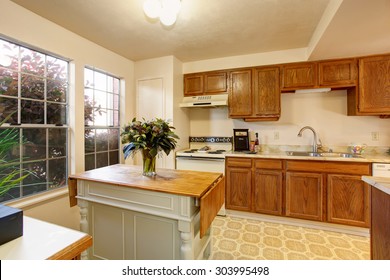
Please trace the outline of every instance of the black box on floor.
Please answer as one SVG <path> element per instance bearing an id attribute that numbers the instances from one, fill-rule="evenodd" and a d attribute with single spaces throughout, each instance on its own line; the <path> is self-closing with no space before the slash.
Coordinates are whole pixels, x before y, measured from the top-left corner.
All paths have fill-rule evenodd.
<path id="1" fill-rule="evenodd" d="M 0 205 L 0 245 L 4 244 L 23 235 L 23 211 L 19 209 L 10 207 L 4 205 Z"/>

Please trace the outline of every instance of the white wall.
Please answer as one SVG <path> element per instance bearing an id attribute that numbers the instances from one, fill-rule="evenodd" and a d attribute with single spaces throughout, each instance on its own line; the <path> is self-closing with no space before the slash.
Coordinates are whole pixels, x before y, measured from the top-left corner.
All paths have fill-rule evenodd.
<path id="1" fill-rule="evenodd" d="M 318 133 L 324 145 L 329 146 L 346 146 L 353 142 L 365 143 L 371 146 L 390 146 L 390 119 L 383 119 L 373 116 L 347 116 L 347 95 L 345 90 L 326 93 L 282 94 L 281 107 L 281 118 L 275 122 L 245 122 L 241 120 L 228 119 L 228 112 L 227 108 L 204 109 L 200 108 L 191 109 L 190 120 L 191 118 L 191 128 L 190 132 L 191 136 L 203 136 L 207 135 L 220 136 L 232 136 L 233 132 L 233 128 L 247 128 L 254 132 L 259 132 L 261 143 L 269 145 L 311 145 L 313 136 L 310 132 L 304 132 L 302 138 L 296 136 L 298 132 L 303 126 L 309 125 L 313 127 Z M 371 132 L 379 132 L 379 141 L 372 141 Z M 275 132 L 279 132 L 279 139 L 275 141 L 274 136 Z"/>
<path id="2" fill-rule="evenodd" d="M 134 73 L 134 63 L 75 34 L 38 16 L 8 0 L 0 0 L 2 12 L 0 19 L 0 34 L 41 49 L 71 59 L 70 98 L 70 114 L 71 148 L 70 174 L 83 171 L 84 167 L 84 117 L 83 72 L 86 65 L 101 69 L 121 78 L 126 82 L 122 83 L 121 116 L 121 121 L 128 119 L 135 112 L 133 79 Z M 44 220 L 67 226 L 77 224 L 78 212 L 70 208 L 67 200 L 60 196 L 57 201 L 54 197 L 47 203 L 40 202 L 34 206 L 28 203 L 29 215 Z M 61 209 L 61 215 L 50 209 Z M 17 205 L 23 209 L 23 204 L 19 201 Z"/>
<path id="3" fill-rule="evenodd" d="M 307 48 L 300 48 L 298 49 L 294 49 L 264 53 L 260 53 L 245 55 L 228 57 L 198 61 L 183 63 L 183 74 L 189 73 L 215 70 L 235 68 L 256 66 L 265 65 L 303 61 L 307 60 Z"/>
<path id="4" fill-rule="evenodd" d="M 188 113 L 185 109 L 179 108 L 178 104 L 182 100 L 183 92 L 182 63 L 173 56 L 168 56 L 159 58 L 137 61 L 135 65 L 135 81 L 136 87 L 140 82 L 144 82 L 158 80 L 162 81 L 163 98 L 162 102 L 154 99 L 147 100 L 143 99 L 143 104 L 139 104 L 139 107 L 137 113 L 138 118 L 145 117 L 145 113 L 140 112 L 140 109 L 155 108 L 155 109 L 146 113 L 150 118 L 161 117 L 154 112 L 163 112 L 162 118 L 172 121 L 172 125 L 177 129 L 175 131 L 181 139 L 178 142 L 178 149 L 182 149 L 187 147 L 189 132 L 189 120 Z M 163 158 L 162 167 L 167 168 L 175 168 L 174 153 L 171 153 L 168 157 L 163 153 Z M 140 89 L 136 88 L 137 99 L 140 95 Z M 136 104 L 140 103 L 138 99 Z"/>

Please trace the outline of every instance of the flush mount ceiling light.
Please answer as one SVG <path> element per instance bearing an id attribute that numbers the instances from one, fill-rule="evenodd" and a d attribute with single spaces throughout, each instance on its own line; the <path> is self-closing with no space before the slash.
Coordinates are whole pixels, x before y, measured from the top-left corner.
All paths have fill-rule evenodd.
<path id="1" fill-rule="evenodd" d="M 144 12 L 146 16 L 152 19 L 156 19 L 159 18 L 161 23 L 166 26 L 170 26 L 175 23 L 181 6 L 181 0 L 145 0 L 143 7 Z"/>

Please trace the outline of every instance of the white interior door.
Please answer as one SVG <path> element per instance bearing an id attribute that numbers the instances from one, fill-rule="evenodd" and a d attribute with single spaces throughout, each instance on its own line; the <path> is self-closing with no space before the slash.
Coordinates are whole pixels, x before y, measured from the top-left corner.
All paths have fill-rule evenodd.
<path id="1" fill-rule="evenodd" d="M 165 119 L 165 98 L 163 84 L 163 78 L 153 78 L 149 79 L 138 80 L 137 87 L 137 119 L 141 121 L 143 117 L 146 120 L 150 120 L 156 118 L 160 118 Z M 165 168 L 165 155 L 162 159 L 160 156 L 157 160 L 156 165 L 157 168 Z M 138 154 L 136 160 L 136 164 L 142 164 L 141 156 L 142 155 Z"/>

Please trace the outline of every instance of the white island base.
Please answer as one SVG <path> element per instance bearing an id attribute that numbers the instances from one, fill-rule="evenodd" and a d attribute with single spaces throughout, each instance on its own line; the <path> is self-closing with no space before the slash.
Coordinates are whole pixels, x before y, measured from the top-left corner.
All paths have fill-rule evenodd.
<path id="1" fill-rule="evenodd" d="M 219 194 L 224 192 L 224 179 L 221 174 L 199 172 L 209 177 L 209 188 L 204 190 L 199 197 L 171 193 L 171 188 L 168 192 L 154 191 L 143 188 L 125 186 L 113 183 L 94 181 L 76 176 L 69 181 L 77 182 L 77 202 L 80 208 L 81 218 L 81 230 L 92 235 L 94 241 L 92 246 L 88 251 L 88 255 L 81 258 L 119 260 L 123 259 L 132 260 L 154 260 L 207 259 L 211 253 L 211 227 L 201 230 L 201 220 L 208 219 L 210 224 L 216 213 L 212 217 L 202 216 L 201 205 L 208 206 L 202 201 L 210 191 L 218 189 Z M 175 178 L 178 174 L 189 181 L 191 177 L 186 176 L 184 171 L 170 171 L 164 172 L 160 171 L 160 177 L 156 180 L 163 180 L 166 185 L 175 183 Z M 139 186 L 144 184 L 148 185 L 150 178 L 140 176 L 141 184 L 134 184 Z M 216 210 L 209 209 L 205 211 L 218 212 L 220 204 Z"/>

